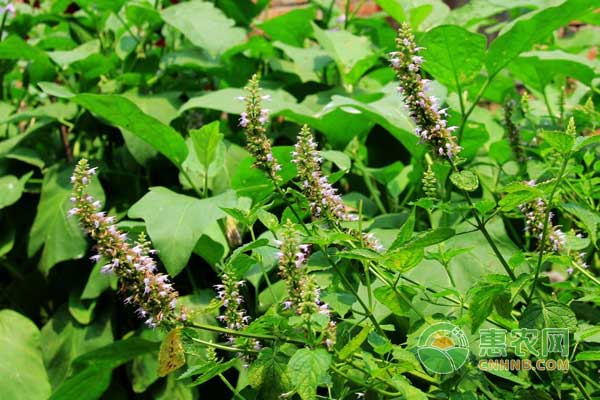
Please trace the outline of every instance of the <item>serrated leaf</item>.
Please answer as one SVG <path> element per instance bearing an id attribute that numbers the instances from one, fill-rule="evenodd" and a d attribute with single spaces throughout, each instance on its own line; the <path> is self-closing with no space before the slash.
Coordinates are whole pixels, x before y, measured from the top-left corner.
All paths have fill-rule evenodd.
<path id="1" fill-rule="evenodd" d="M 307 348 L 303 348 L 296 351 L 289 361 L 287 367 L 287 373 L 289 376 L 293 387 L 297 392 L 302 400 L 315 400 L 317 388 L 326 379 L 328 370 L 332 360 L 331 355 L 325 350 L 321 348 L 313 350 Z"/>
<path id="2" fill-rule="evenodd" d="M 450 179 L 454 185 L 460 189 L 470 192 L 476 190 L 479 185 L 479 181 L 477 175 L 470 171 L 464 170 L 459 172 L 455 172 L 450 175 Z"/>
<path id="3" fill-rule="evenodd" d="M 407 219 L 400 229 L 396 238 L 388 250 L 392 250 L 398 248 L 409 240 L 412 236 L 414 231 L 415 219 L 415 208 L 413 208 Z"/>
<path id="4" fill-rule="evenodd" d="M 391 287 L 383 286 L 374 290 L 374 295 L 377 300 L 396 315 L 401 316 L 406 316 L 411 309 L 411 300 L 414 295 L 414 293 L 408 291 L 408 289 L 404 287 L 397 287 L 395 292 Z"/>
<path id="5" fill-rule="evenodd" d="M 469 83 L 480 73 L 486 48 L 486 39 L 483 35 L 471 32 L 459 26 L 453 25 L 443 25 L 434 28 L 421 36 L 419 42 L 424 47 L 423 56 L 426 61 L 423 65 L 423 69 L 430 73 L 439 81 L 445 85 L 457 90 Z"/>
<path id="6" fill-rule="evenodd" d="M 566 154 L 570 152 L 573 146 L 574 142 L 574 138 L 567 134 L 563 132 L 555 131 L 544 131 L 542 134 L 544 141 L 550 145 L 553 149 L 562 154 Z"/>
<path id="7" fill-rule="evenodd" d="M 523 313 L 519 322 L 519 326 L 522 328 L 540 329 L 547 328 L 566 328 L 570 330 L 575 330 L 577 326 L 577 320 L 573 311 L 567 306 L 561 303 L 551 301 L 549 302 L 543 302 L 539 304 L 533 304 L 527 307 Z"/>

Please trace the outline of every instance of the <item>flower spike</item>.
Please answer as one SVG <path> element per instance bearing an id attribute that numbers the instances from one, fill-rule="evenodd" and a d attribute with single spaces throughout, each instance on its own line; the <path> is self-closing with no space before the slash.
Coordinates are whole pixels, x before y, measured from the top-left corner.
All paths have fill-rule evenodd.
<path id="1" fill-rule="evenodd" d="M 428 143 L 432 148 L 435 155 L 452 159 L 459 154 L 461 147 L 456 143 L 456 139 L 451 132 L 457 127 L 447 127 L 446 109 L 439 109 L 438 100 L 432 96 L 428 96 L 425 91 L 428 81 L 421 77 L 421 65 L 424 60 L 419 54 L 420 48 L 416 46 L 415 39 L 410 27 L 407 23 L 403 23 L 399 29 L 396 41 L 397 51 L 391 53 L 390 63 L 396 72 L 400 82 L 399 90 L 402 94 L 411 117 L 417 126 L 415 132 L 422 142 Z"/>
<path id="2" fill-rule="evenodd" d="M 246 104 L 245 110 L 240 117 L 240 125 L 245 129 L 247 141 L 247 150 L 256 158 L 255 166 L 265 171 L 271 179 L 280 180 L 278 173 L 281 169 L 281 165 L 277 161 L 272 152 L 271 144 L 266 134 L 266 128 L 269 118 L 269 110 L 262 108 L 261 104 L 263 100 L 268 100 L 269 96 L 260 96 L 259 79 L 255 73 L 249 81 L 245 89 L 248 93 L 246 97 L 242 98 Z"/>
<path id="3" fill-rule="evenodd" d="M 89 258 L 97 262 L 102 256 L 109 261 L 100 269 L 105 273 L 114 273 L 119 277 L 121 284 L 120 292 L 126 296 L 124 303 L 133 305 L 139 318 L 144 320 L 147 325 L 154 328 L 164 323 L 172 323 L 177 320 L 186 321 L 186 314 L 182 307 L 179 313 L 176 312 L 178 294 L 173 288 L 168 276 L 157 272 L 156 262 L 148 255 L 153 253 L 146 238 L 143 234 L 132 244 L 127 241 L 127 235 L 116 228 L 114 218 L 101 211 L 101 203 L 86 192 L 92 176 L 96 173 L 96 168 L 89 168 L 87 159 L 81 159 L 77 165 L 71 180 L 73 187 L 73 194 L 71 198 L 74 207 L 69 212 L 69 216 L 78 216 L 84 231 L 97 242 L 96 247 L 99 253 Z"/>

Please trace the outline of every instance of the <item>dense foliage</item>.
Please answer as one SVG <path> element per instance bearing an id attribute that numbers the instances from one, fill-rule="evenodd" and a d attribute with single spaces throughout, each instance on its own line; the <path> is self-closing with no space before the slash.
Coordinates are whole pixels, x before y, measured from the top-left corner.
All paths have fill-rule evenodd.
<path id="1" fill-rule="evenodd" d="M 600 298 L 598 231 L 600 224 L 600 145 L 598 103 L 600 24 L 597 0 L 471 2 L 452 10 L 440 1 L 377 0 L 383 11 L 365 18 L 329 0 L 313 0 L 310 5 L 270 19 L 259 18 L 270 1 L 51 0 L 3 5 L 0 32 L 0 277 L 0 399 L 194 398 L 279 399 L 522 399 L 589 399 L 599 396 Z M 546 360 L 547 370 L 487 368 L 482 360 Z M 539 333 L 567 332 L 558 342 L 541 343 Z M 551 370 L 549 360 L 568 361 L 568 370 Z"/>

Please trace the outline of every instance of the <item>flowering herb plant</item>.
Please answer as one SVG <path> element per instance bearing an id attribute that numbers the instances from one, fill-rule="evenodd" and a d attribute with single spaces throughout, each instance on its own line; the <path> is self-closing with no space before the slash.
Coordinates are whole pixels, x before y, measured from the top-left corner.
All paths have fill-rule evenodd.
<path id="1" fill-rule="evenodd" d="M 3 3 L 0 54 L 3 88 L 0 135 L 0 261 L 2 280 L 0 399 L 93 399 L 117 397 L 275 399 L 367 399 L 594 398 L 600 391 L 597 379 L 599 324 L 598 232 L 600 220 L 597 45 L 596 1 L 570 0 L 550 6 L 511 4 L 481 7 L 474 1 L 453 10 L 439 0 L 422 7 L 380 2 L 383 12 L 362 18 L 350 7 L 321 2 L 269 19 L 263 13 L 268 1 L 212 2 L 194 0 L 185 2 Z"/>

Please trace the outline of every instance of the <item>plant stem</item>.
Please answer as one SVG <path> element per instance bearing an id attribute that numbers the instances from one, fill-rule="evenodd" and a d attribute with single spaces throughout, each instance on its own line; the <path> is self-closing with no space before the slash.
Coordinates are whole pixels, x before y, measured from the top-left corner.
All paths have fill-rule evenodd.
<path id="1" fill-rule="evenodd" d="M 249 349 L 242 348 L 238 348 L 227 346 L 226 346 L 196 338 L 189 338 L 193 341 L 204 345 L 207 346 L 224 351 L 231 352 L 239 352 L 254 353 L 258 353 L 261 351 L 248 348 Z"/>
<path id="2" fill-rule="evenodd" d="M 478 103 L 480 99 L 483 95 L 491 82 L 494 78 L 496 74 L 491 74 L 487 79 L 476 95 L 471 105 L 467 111 L 463 115 L 457 136 L 458 143 L 460 143 L 466 123 L 470 115 L 474 110 Z"/>
<path id="3" fill-rule="evenodd" d="M 543 96 L 545 105 L 547 109 L 549 115 L 553 122 L 554 123 L 556 124 L 557 122 L 556 118 L 552 111 L 548 97 L 545 88 L 543 91 Z"/>
<path id="4" fill-rule="evenodd" d="M 548 229 L 550 222 L 550 215 L 553 199 L 561 181 L 569 160 L 571 152 L 569 151 L 564 157 L 562 165 L 554 186 L 548 199 L 546 210 L 544 223 L 540 245 L 540 250 L 536 267 L 534 279 L 530 293 L 528 297 L 527 302 L 529 303 L 533 297 L 538 281 L 540 272 L 548 234 Z"/>
<path id="5" fill-rule="evenodd" d="M 193 327 L 204 330 L 219 333 L 231 335 L 236 336 L 267 340 L 282 341 L 302 345 L 307 345 L 304 341 L 297 339 L 281 336 L 270 335 L 266 334 L 252 333 L 241 331 L 234 330 L 223 328 L 217 326 L 192 322 L 188 322 L 187 325 Z"/>
<path id="6" fill-rule="evenodd" d="M 242 400 L 246 400 L 245 397 L 244 397 L 236 391 L 236 390 L 231 384 L 223 375 L 221 372 L 220 374 L 218 374 L 219 377 L 228 388 L 233 393 L 234 397 L 238 398 Z"/>

